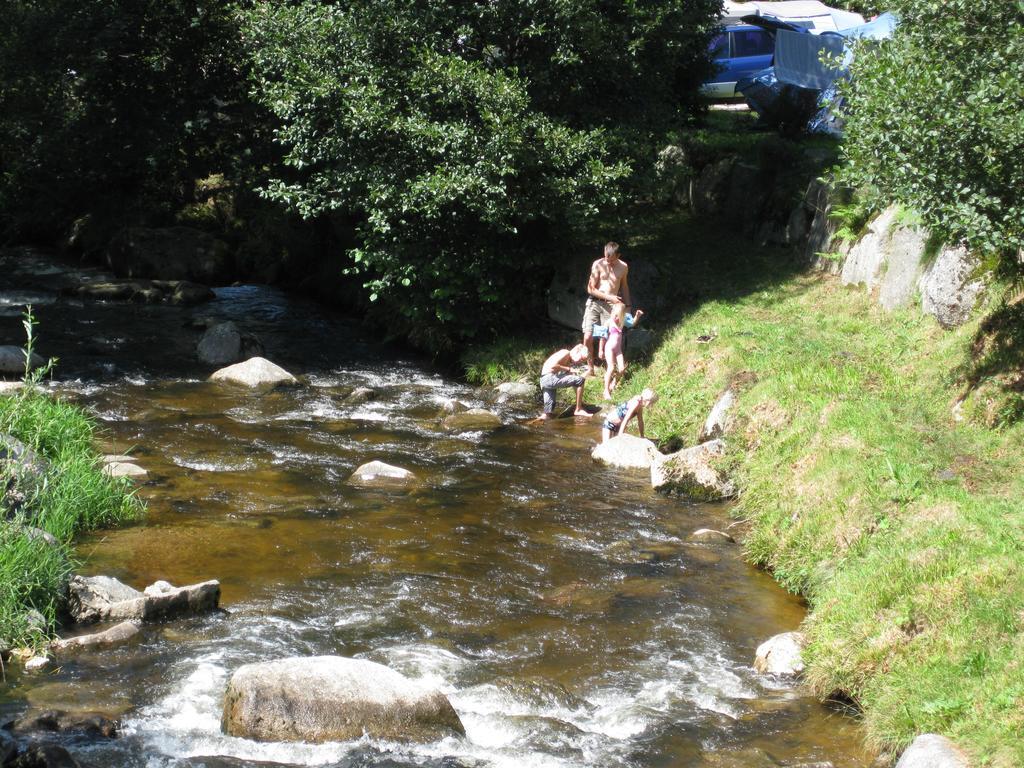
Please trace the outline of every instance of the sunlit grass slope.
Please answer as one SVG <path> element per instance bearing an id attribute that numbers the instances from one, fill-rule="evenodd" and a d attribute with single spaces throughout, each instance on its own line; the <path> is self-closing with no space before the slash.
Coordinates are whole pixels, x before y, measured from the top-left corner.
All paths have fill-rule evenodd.
<path id="1" fill-rule="evenodd" d="M 943 732 L 972 751 L 982 762 L 1004 766 L 1024 765 L 1024 455 L 1024 424 L 993 429 L 970 416 L 985 404 L 954 408 L 964 385 L 959 381 L 978 328 L 977 322 L 950 333 L 916 310 L 885 313 L 860 289 L 841 287 L 833 277 L 805 274 L 738 297 L 707 301 L 667 333 L 646 369 L 636 371 L 628 389 L 654 385 L 664 399 L 649 416 L 650 432 L 661 439 L 675 435 L 692 444 L 711 405 L 729 384 L 740 393 L 727 462 L 742 491 L 734 512 L 749 523 L 745 543 L 750 559 L 769 568 L 784 586 L 807 596 L 812 609 L 806 622 L 808 682 L 820 696 L 851 696 L 862 708 L 868 739 L 880 747 L 900 747 L 922 732 Z"/>

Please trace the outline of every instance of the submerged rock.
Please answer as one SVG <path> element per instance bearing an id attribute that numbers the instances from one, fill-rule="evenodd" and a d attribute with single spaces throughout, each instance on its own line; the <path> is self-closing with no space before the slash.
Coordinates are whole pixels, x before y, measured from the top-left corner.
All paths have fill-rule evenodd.
<path id="1" fill-rule="evenodd" d="M 416 475 L 409 470 L 379 461 L 372 461 L 358 467 L 349 478 L 349 484 L 364 486 L 406 486 L 416 481 Z"/>
<path id="2" fill-rule="evenodd" d="M 376 393 L 373 389 L 366 387 L 358 387 L 345 397 L 345 403 L 349 405 L 358 405 L 369 401 L 376 397 Z"/>
<path id="3" fill-rule="evenodd" d="M 315 743 L 355 739 L 366 735 L 375 738 L 422 742 L 434 741 L 453 734 L 465 735 L 464 726 L 447 698 L 437 690 L 425 688 L 388 667 L 364 660 L 330 656 L 295 658 L 244 665 L 230 679 L 224 699 L 222 730 L 228 735 L 264 741 L 307 741 Z"/>
<path id="4" fill-rule="evenodd" d="M 924 734 L 915 738 L 896 764 L 896 768 L 969 768 L 969 763 L 965 754 L 950 740 L 943 736 L 935 734 Z"/>
<path id="5" fill-rule="evenodd" d="M 451 414 L 444 418 L 442 423 L 444 428 L 451 431 L 472 431 L 496 429 L 501 426 L 501 420 L 498 415 L 484 409 L 472 408 L 465 411 Z"/>
<path id="6" fill-rule="evenodd" d="M 760 645 L 755 652 L 754 668 L 758 673 L 795 677 L 803 673 L 804 665 L 801 655 L 801 651 L 805 643 L 805 636 L 800 632 L 788 632 L 774 636 Z"/>
<path id="7" fill-rule="evenodd" d="M 539 389 L 536 385 L 524 382 L 506 382 L 498 385 L 495 389 L 496 396 L 495 401 L 499 403 L 505 403 L 517 401 L 528 403 L 532 402 L 536 397 Z"/>
<path id="8" fill-rule="evenodd" d="M 298 383 L 294 376 L 279 366 L 261 357 L 254 357 L 243 362 L 232 365 L 214 372 L 210 377 L 211 381 L 232 383 L 254 388 L 269 387 L 285 384 L 294 384 Z"/>
<path id="9" fill-rule="evenodd" d="M 676 492 L 693 499 L 709 501 L 730 498 L 736 491 L 734 484 L 721 476 L 711 463 L 713 458 L 723 455 L 725 451 L 725 445 L 721 440 L 717 439 L 658 458 L 651 466 L 651 484 L 654 489 L 666 492 Z"/>
<path id="10" fill-rule="evenodd" d="M 242 348 L 242 337 L 235 324 L 229 321 L 215 325 L 207 330 L 200 339 L 197 346 L 197 354 L 200 361 L 212 365 L 222 365 L 239 362 Z"/>
<path id="11" fill-rule="evenodd" d="M 646 439 L 627 434 L 621 434 L 597 445 L 592 452 L 592 459 L 614 467 L 626 469 L 649 469 L 661 455 L 654 443 Z"/>
<path id="12" fill-rule="evenodd" d="M 111 577 L 101 576 L 87 577 L 73 576 L 69 584 L 68 610 L 74 621 L 80 624 L 88 624 L 103 621 L 153 621 L 186 614 L 208 612 L 218 608 L 220 594 L 219 581 L 212 580 L 180 588 L 176 588 L 166 582 L 157 582 L 141 593 Z"/>

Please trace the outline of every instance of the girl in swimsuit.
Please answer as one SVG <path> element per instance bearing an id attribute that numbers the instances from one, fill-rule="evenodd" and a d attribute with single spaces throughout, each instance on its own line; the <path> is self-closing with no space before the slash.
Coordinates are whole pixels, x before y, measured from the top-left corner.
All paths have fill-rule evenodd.
<path id="1" fill-rule="evenodd" d="M 652 405 L 658 398 L 657 392 L 647 387 L 640 394 L 617 406 L 615 410 L 607 416 L 602 426 L 602 442 L 608 441 L 611 437 L 623 434 L 630 420 L 636 417 L 639 429 L 640 437 L 644 437 L 644 425 L 643 414 L 645 407 Z"/>
<path id="2" fill-rule="evenodd" d="M 610 319 L 606 324 L 607 336 L 604 346 L 606 369 L 603 399 L 610 400 L 615 388 L 624 375 L 625 365 L 623 350 L 623 336 L 624 330 L 633 326 L 643 314 L 643 310 L 638 310 L 634 315 L 626 314 L 624 304 L 618 304 L 613 307 Z"/>

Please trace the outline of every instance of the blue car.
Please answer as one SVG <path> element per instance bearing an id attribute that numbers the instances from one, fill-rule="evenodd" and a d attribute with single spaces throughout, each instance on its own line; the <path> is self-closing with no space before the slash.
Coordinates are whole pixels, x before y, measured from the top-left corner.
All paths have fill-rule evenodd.
<path id="1" fill-rule="evenodd" d="M 737 81 L 749 77 L 771 65 L 774 52 L 774 35 L 766 29 L 747 24 L 725 26 L 722 32 L 713 39 L 711 46 L 712 57 L 719 69 L 715 77 L 703 84 L 701 92 L 710 98 L 732 98 L 737 96 L 736 87 Z"/>

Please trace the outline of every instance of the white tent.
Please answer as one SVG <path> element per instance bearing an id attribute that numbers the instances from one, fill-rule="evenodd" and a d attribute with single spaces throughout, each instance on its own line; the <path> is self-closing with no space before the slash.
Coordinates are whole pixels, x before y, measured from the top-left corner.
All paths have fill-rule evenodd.
<path id="1" fill-rule="evenodd" d="M 725 0 L 723 14 L 727 19 L 737 19 L 746 15 L 762 15 L 771 16 L 806 27 L 813 33 L 828 31 L 839 31 L 865 24 L 864 18 L 859 14 L 831 8 L 818 0 L 751 0 L 747 2 L 735 2 L 731 0 Z"/>

